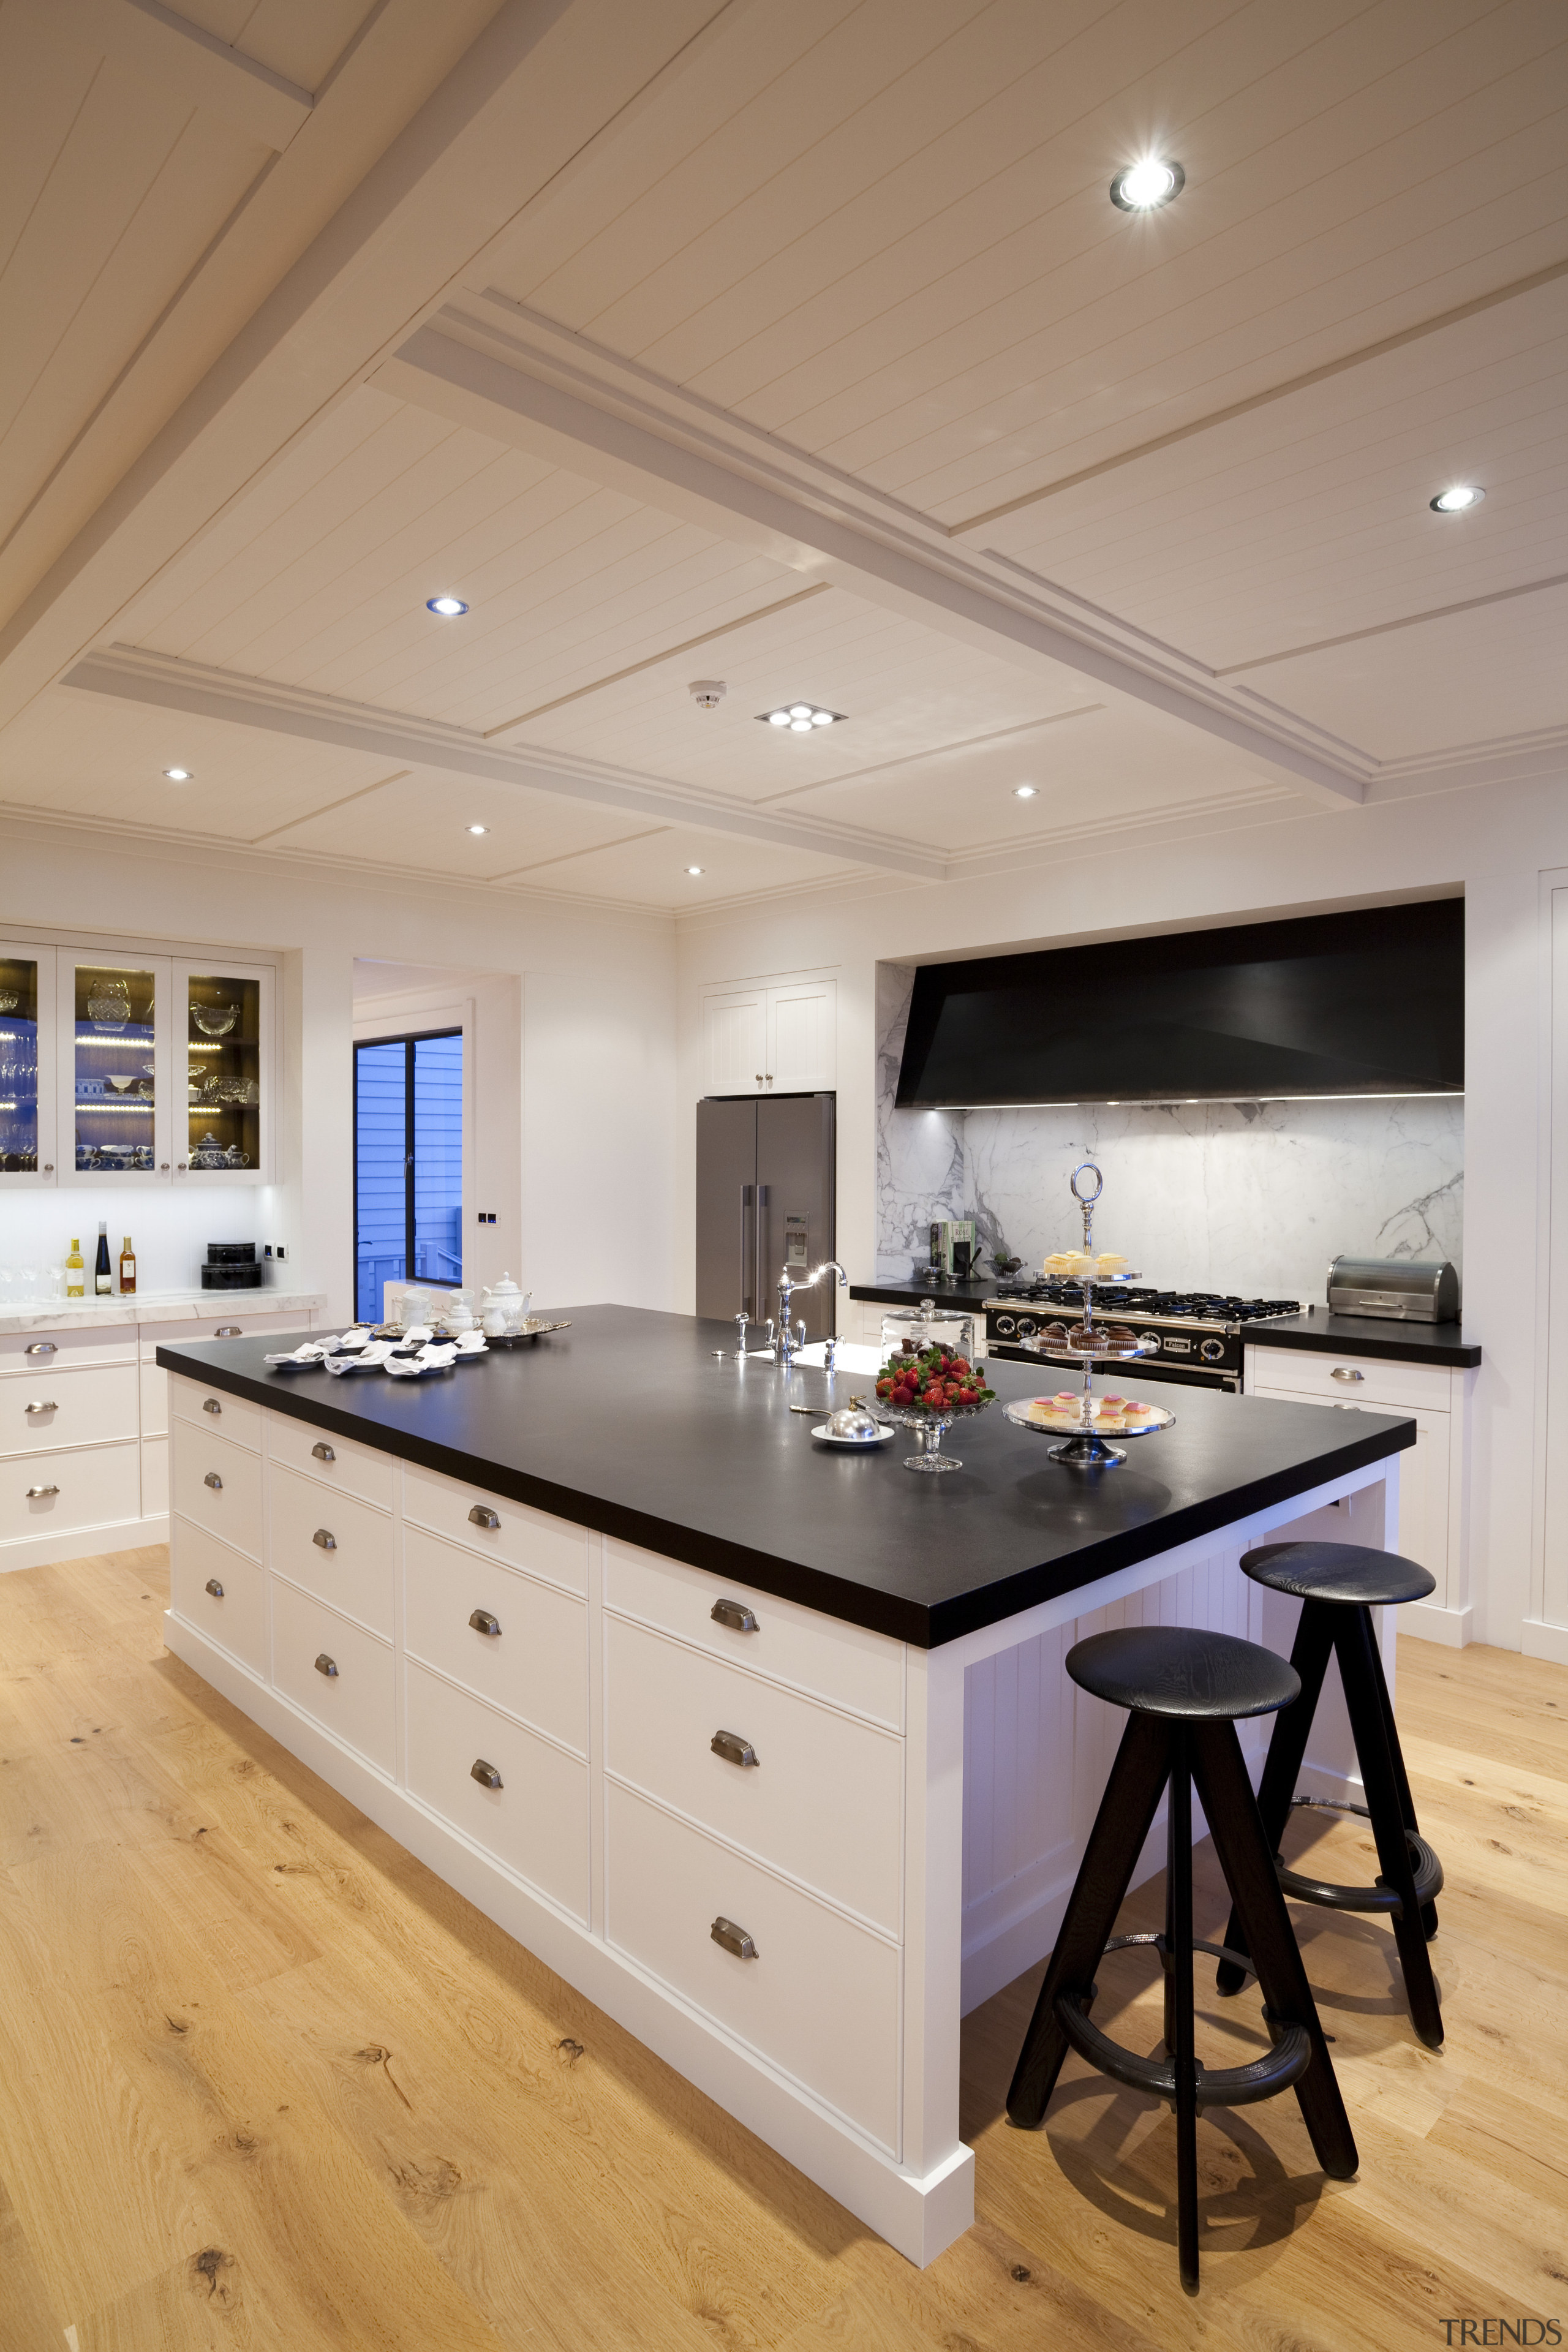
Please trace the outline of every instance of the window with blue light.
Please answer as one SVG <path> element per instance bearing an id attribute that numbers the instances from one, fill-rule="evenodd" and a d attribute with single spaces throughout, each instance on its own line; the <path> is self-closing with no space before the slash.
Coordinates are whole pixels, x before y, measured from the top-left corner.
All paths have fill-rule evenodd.
<path id="1" fill-rule="evenodd" d="M 355 1313 L 360 1321 L 380 1321 L 385 1283 L 407 1280 L 456 1286 L 461 1283 L 463 1039 L 460 1030 L 362 1042 L 354 1047 L 355 1173 Z"/>

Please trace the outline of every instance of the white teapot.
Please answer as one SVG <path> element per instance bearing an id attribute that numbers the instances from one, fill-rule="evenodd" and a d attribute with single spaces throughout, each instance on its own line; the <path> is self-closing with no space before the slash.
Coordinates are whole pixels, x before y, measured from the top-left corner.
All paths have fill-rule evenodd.
<path id="1" fill-rule="evenodd" d="M 480 1326 L 487 1337 L 499 1337 L 518 1331 L 528 1316 L 531 1304 L 531 1294 L 523 1292 L 506 1271 L 498 1284 L 484 1289 Z"/>

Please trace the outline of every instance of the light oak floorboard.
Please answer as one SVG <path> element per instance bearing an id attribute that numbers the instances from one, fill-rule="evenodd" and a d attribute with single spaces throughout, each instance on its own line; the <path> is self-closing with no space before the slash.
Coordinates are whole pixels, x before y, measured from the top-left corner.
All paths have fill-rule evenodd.
<path id="1" fill-rule="evenodd" d="M 1042 1970 L 1032 1970 L 965 2021 L 963 2119 L 977 2159 L 976 2228 L 920 2273 L 519 1947 L 162 1648 L 165 1555 L 148 1549 L 0 1577 L 0 2347 L 102 2352 L 1017 2352 L 1059 2342 L 1120 2352 L 1370 2352 L 1443 2342 L 1445 2318 L 1568 2316 L 1568 1670 L 1497 1652 L 1401 1643 L 1398 1704 L 1418 1811 L 1448 1871 L 1435 1954 L 1449 2039 L 1435 2054 L 1410 2033 L 1391 1937 L 1381 1921 L 1293 1908 L 1363 2159 L 1355 2183 L 1324 2181 L 1290 2096 L 1200 2125 L 1204 2290 L 1193 2302 L 1176 2284 L 1171 2119 L 1070 2058 L 1040 2133 L 1006 2126 L 1005 2092 Z M 1126 1954 L 1103 1964 L 1096 2021 L 1139 2049 L 1158 2046 L 1161 2010 L 1152 1962 Z M 1223 2001 L 1199 1964 L 1200 2050 L 1219 2065 L 1265 2046 L 1256 1994 Z M 1363 1823 L 1296 1818 L 1289 1851 L 1342 1878 L 1376 1874 Z M 1219 1935 L 1226 1895 L 1210 1847 L 1195 1853 L 1199 1932 Z M 1163 1887 L 1153 1880 L 1124 1906 L 1123 1927 L 1159 1925 Z"/>

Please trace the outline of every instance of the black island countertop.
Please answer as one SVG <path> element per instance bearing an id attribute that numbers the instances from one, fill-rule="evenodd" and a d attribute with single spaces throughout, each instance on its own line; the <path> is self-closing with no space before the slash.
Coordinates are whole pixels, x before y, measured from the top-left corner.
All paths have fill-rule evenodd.
<path id="1" fill-rule="evenodd" d="M 159 1345 L 163 1369 L 574 1522 L 922 1647 L 932 1647 L 1170 1549 L 1415 1444 L 1415 1423 L 1401 1417 L 1180 1390 L 1173 1429 L 1131 1442 L 1121 1467 L 1086 1475 L 1049 1461 L 1047 1440 L 1008 1423 L 997 1406 L 951 1429 L 942 1446 L 965 1465 L 962 1474 L 923 1478 L 901 1467 L 918 1441 L 906 1432 L 866 1454 L 824 1448 L 810 1438 L 811 1417 L 790 1412 L 786 1380 L 767 1359 L 734 1362 L 732 1326 L 648 1310 L 599 1305 L 563 1310 L 573 1328 L 524 1349 L 490 1352 L 426 1381 L 268 1369 L 278 1336 Z M 1045 1382 L 1031 1368 L 998 1362 L 988 1369 L 1000 1402 L 1039 1392 Z M 843 1398 L 868 1377 L 838 1373 Z"/>
<path id="2" fill-rule="evenodd" d="M 1244 1327 L 1245 1343 L 1384 1360 L 1400 1360 L 1460 1369 L 1478 1367 L 1483 1359 L 1480 1344 L 1467 1335 L 1459 1320 L 1438 1322 L 1334 1315 L 1318 1307 Z M 931 1298 L 938 1307 L 973 1313 L 979 1328 L 981 1302 L 995 1295 L 999 1278 L 958 1282 L 939 1276 L 931 1281 L 850 1286 L 851 1298 L 902 1308 L 917 1307 L 923 1299 Z"/>

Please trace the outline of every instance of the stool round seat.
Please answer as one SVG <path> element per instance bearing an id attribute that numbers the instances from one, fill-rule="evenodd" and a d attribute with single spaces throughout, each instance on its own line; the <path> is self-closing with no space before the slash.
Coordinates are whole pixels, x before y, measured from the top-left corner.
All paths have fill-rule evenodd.
<path id="1" fill-rule="evenodd" d="M 1436 1578 L 1423 1567 L 1407 1558 L 1373 1548 L 1329 1542 L 1295 1542 L 1265 1545 L 1242 1556 L 1241 1570 L 1252 1580 L 1275 1591 L 1299 1598 L 1354 1606 L 1389 1605 L 1425 1599 L 1436 1590 Z"/>
<path id="2" fill-rule="evenodd" d="M 1230 1720 L 1275 1712 L 1289 1705 L 1300 1695 L 1300 1677 L 1284 1659 L 1250 1643 L 1215 1632 L 1163 1625 L 1112 1629 L 1079 1642 L 1066 1656 L 1066 1669 L 1078 1685 L 1110 1703 L 1135 1714 L 1191 1720 Z"/>

